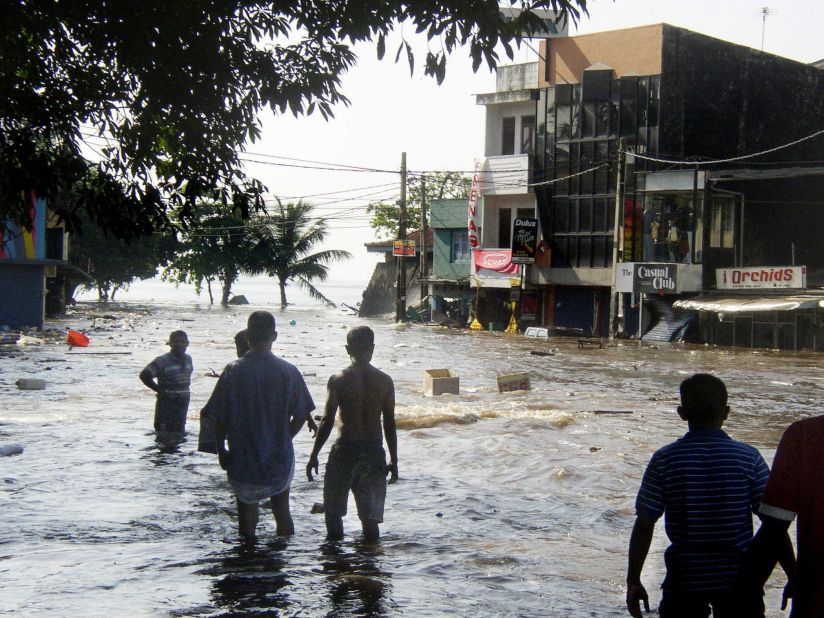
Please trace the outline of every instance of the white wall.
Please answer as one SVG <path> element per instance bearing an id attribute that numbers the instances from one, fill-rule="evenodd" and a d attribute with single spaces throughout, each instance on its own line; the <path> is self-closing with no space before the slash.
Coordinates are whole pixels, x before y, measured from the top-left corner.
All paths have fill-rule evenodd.
<path id="1" fill-rule="evenodd" d="M 486 105 L 486 123 L 485 156 L 497 156 L 502 154 L 502 135 L 503 117 L 516 116 L 515 133 L 515 154 L 520 154 L 521 116 L 535 116 L 536 105 L 534 101 L 524 101 L 518 103 Z"/>

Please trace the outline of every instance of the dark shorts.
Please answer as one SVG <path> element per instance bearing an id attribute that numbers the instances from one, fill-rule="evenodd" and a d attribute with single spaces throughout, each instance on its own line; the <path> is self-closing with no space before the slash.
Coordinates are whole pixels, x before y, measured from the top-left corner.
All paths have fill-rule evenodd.
<path id="1" fill-rule="evenodd" d="M 178 433 L 185 433 L 186 420 L 190 398 L 189 394 L 169 396 L 159 395 L 157 396 L 154 421 L 154 428 L 157 432 Z"/>
<path id="2" fill-rule="evenodd" d="M 350 489 L 354 495 L 360 521 L 382 523 L 386 490 L 386 480 L 387 468 L 385 452 L 380 442 L 347 442 L 337 441 L 331 449 L 325 470 L 324 485 L 324 507 L 326 513 L 335 516 L 344 516 L 347 512 L 347 502 Z"/>
<path id="3" fill-rule="evenodd" d="M 699 592 L 675 591 L 664 589 L 659 608 L 659 614 L 661 618 L 705 618 L 710 616 L 710 606 L 713 618 L 765 618 L 765 607 L 763 599 L 763 592 L 745 596 L 728 592 Z"/>

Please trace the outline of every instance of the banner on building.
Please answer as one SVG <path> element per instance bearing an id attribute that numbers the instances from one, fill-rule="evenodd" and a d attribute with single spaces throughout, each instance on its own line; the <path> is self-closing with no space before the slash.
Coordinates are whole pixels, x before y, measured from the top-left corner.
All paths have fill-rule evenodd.
<path id="1" fill-rule="evenodd" d="M 513 264 L 534 264 L 537 246 L 537 236 L 538 222 L 537 218 L 516 217 L 513 224 L 511 260 Z"/>
<path id="2" fill-rule="evenodd" d="M 393 245 L 393 256 L 398 257 L 414 257 L 416 254 L 416 244 L 414 240 L 394 240 Z"/>
<path id="3" fill-rule="evenodd" d="M 674 294 L 677 290 L 677 265 L 664 263 L 636 263 L 634 266 L 634 281 L 637 290 L 646 294 Z"/>
<path id="4" fill-rule="evenodd" d="M 509 275 L 513 274 L 517 274 L 519 270 L 518 265 L 513 263 L 511 257 L 511 251 L 503 249 L 496 249 L 494 250 L 477 250 L 473 251 L 473 260 L 476 272 L 486 269 Z"/>
<path id="5" fill-rule="evenodd" d="M 468 239 L 470 250 L 474 250 L 480 248 L 480 243 L 478 233 L 478 224 L 477 208 L 480 191 L 480 162 L 476 162 L 474 175 L 472 180 L 469 198 L 468 213 Z"/>
<path id="6" fill-rule="evenodd" d="M 764 267 L 755 267 L 716 269 L 716 289 L 767 289 L 782 288 L 791 289 L 806 288 L 806 266 L 768 266 Z"/>

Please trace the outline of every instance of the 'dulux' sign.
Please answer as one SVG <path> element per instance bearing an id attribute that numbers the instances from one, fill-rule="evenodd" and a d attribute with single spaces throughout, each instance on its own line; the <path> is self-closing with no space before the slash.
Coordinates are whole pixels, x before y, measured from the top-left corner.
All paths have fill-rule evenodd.
<path id="1" fill-rule="evenodd" d="M 511 260 L 513 264 L 533 264 L 535 261 L 535 255 L 537 244 L 537 236 L 538 220 L 534 218 L 517 217 L 514 222 L 511 246 L 512 253 Z"/>

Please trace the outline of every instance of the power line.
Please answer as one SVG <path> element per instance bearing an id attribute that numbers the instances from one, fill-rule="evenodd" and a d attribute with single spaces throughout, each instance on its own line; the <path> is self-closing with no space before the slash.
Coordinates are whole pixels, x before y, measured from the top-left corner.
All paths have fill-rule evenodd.
<path id="1" fill-rule="evenodd" d="M 724 159 L 716 159 L 685 161 L 670 160 L 634 153 L 626 149 L 622 151 L 636 158 L 653 162 L 664 163 L 674 165 L 703 166 L 714 165 L 744 160 L 761 156 L 782 150 L 817 137 L 824 134 L 824 129 L 788 143 L 766 150 L 746 155 Z"/>

